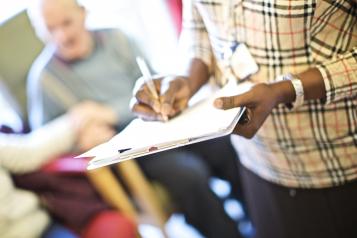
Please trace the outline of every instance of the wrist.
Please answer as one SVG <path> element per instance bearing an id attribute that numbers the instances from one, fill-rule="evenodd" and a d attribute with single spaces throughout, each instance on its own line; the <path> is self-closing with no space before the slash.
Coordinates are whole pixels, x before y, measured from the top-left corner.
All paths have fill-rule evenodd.
<path id="1" fill-rule="evenodd" d="M 284 103 L 282 104 L 284 104 L 293 102 L 295 98 L 295 91 L 290 81 L 284 80 L 285 81 L 280 81 L 269 84 L 275 96 L 276 101 L 276 105 Z"/>
<path id="2" fill-rule="evenodd" d="M 185 77 L 185 79 L 187 82 L 188 87 L 189 91 L 189 96 L 190 98 L 199 90 L 202 85 L 198 85 L 196 81 L 191 77 L 187 76 L 189 77 Z"/>
<path id="3" fill-rule="evenodd" d="M 307 70 L 297 75 L 297 76 L 301 81 L 303 85 L 304 89 L 304 99 L 307 100 L 325 99 L 326 97 L 326 91 L 324 81 L 322 76 L 320 72 L 317 68 L 311 68 Z"/>

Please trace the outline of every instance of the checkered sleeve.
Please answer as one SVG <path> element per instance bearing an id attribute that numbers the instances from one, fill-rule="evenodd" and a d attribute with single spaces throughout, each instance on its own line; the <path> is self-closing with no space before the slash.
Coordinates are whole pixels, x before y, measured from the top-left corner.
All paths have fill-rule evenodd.
<path id="1" fill-rule="evenodd" d="M 189 59 L 197 58 L 202 60 L 208 67 L 210 72 L 212 72 L 212 63 L 213 55 L 208 34 L 205 25 L 197 8 L 193 0 L 184 0 L 183 3 L 183 25 L 182 32 L 180 38 L 180 47 L 181 57 L 186 61 Z"/>
<path id="2" fill-rule="evenodd" d="M 347 97 L 352 97 L 357 95 L 357 47 L 354 47 L 352 50 L 342 55 L 337 58 L 323 63 L 317 66 L 322 75 L 325 84 L 326 92 L 326 103 L 329 103 L 340 100 Z"/>

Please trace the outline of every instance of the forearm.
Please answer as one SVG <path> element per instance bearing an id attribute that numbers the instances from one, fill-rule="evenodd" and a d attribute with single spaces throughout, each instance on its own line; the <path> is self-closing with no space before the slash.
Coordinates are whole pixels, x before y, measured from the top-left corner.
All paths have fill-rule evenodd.
<path id="1" fill-rule="evenodd" d="M 201 86 L 208 82 L 210 76 L 208 67 L 207 66 L 203 61 L 197 58 L 195 58 L 190 61 L 188 66 L 187 69 L 187 75 L 186 75 L 188 80 L 191 94 L 190 96 L 192 96 L 199 90 Z"/>
<path id="2" fill-rule="evenodd" d="M 310 100 L 325 99 L 326 93 L 324 82 L 322 76 L 320 72 L 317 68 L 312 68 L 308 70 L 296 75 L 301 81 L 303 86 L 304 92 L 304 100 Z M 292 84 L 289 80 L 284 80 L 286 81 L 281 81 L 271 84 L 272 89 L 274 90 L 277 96 L 277 103 L 290 103 L 294 101 L 296 96 L 295 91 Z"/>
<path id="3" fill-rule="evenodd" d="M 61 117 L 43 127 L 40 128 L 29 134 L 23 135 L 0 135 L 0 162 L 1 166 L 14 173 L 20 173 L 31 172 L 36 170 L 49 161 L 57 156 L 70 151 L 75 142 L 75 133 L 69 117 Z"/>

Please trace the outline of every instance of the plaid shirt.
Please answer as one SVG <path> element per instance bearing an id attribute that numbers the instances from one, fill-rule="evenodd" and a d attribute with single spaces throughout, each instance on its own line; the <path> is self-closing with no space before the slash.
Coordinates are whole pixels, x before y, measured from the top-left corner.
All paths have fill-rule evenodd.
<path id="1" fill-rule="evenodd" d="M 327 94 L 326 102 L 315 100 L 307 101 L 295 111 L 291 111 L 283 105 L 276 107 L 253 139 L 249 140 L 236 136 L 231 137 L 239 152 L 242 163 L 253 172 L 268 180 L 288 187 L 317 188 L 336 186 L 357 179 L 357 16 L 357 4 L 352 1 L 291 0 L 281 1 L 253 0 L 232 0 L 231 8 L 228 0 L 186 0 L 184 4 L 184 19 L 181 40 L 182 47 L 185 47 L 186 57 L 202 59 L 206 63 L 217 82 L 223 85 L 228 77 L 225 60 L 222 56 L 226 45 L 235 41 L 246 44 L 259 66 L 259 72 L 251 77 L 252 82 L 272 82 L 281 74 L 302 72 L 312 67 L 318 67 L 323 77 Z"/>

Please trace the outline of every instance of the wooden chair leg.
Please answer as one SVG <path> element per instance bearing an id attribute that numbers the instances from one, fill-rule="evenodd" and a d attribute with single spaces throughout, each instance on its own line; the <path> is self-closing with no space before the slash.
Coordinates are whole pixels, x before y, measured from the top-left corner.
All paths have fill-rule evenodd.
<path id="1" fill-rule="evenodd" d="M 117 209 L 123 214 L 131 218 L 134 222 L 138 223 L 138 216 L 136 211 L 134 207 L 131 202 L 131 201 L 126 192 L 121 185 L 110 169 L 110 167 L 103 167 L 98 169 L 87 171 L 87 175 L 89 179 L 92 183 L 96 189 L 101 195 L 105 201 L 112 206 Z"/>
<path id="2" fill-rule="evenodd" d="M 165 226 L 167 219 L 168 221 L 168 216 L 161 205 L 150 183 L 147 179 L 142 172 L 140 168 L 134 160 L 127 160 L 129 161 L 122 162 L 117 165 L 118 169 L 126 183 L 133 194 L 139 201 L 145 211 L 155 219 L 155 224 L 159 226 L 165 237 L 168 237 L 165 230 Z"/>

